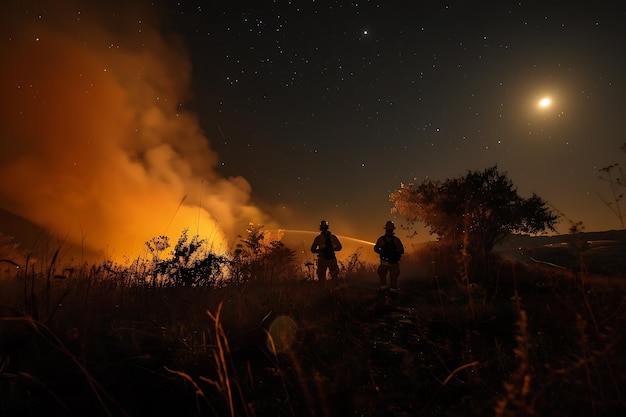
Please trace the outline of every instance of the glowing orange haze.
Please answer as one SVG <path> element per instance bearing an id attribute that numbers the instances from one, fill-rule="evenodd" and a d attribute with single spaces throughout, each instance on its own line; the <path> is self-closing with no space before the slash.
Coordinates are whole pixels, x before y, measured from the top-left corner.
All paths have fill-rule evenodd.
<path id="1" fill-rule="evenodd" d="M 179 109 L 179 103 L 185 101 L 190 77 L 190 65 L 183 48 L 174 41 L 167 42 L 144 22 L 140 34 L 135 26 L 111 32 L 92 21 L 71 19 L 54 21 L 57 26 L 15 21 L 3 23 L 8 34 L 1 39 L 0 51 L 3 61 L 0 65 L 0 83 L 3 96 L 0 112 L 0 206 L 25 217 L 74 244 L 80 244 L 118 260 L 127 255 L 135 257 L 145 251 L 145 242 L 152 237 L 167 233 L 175 242 L 184 227 L 212 240 L 215 250 L 227 250 L 230 241 L 251 222 L 273 227 L 271 219 L 250 202 L 250 185 L 243 177 L 224 178 L 215 171 L 216 159 L 194 116 Z"/>

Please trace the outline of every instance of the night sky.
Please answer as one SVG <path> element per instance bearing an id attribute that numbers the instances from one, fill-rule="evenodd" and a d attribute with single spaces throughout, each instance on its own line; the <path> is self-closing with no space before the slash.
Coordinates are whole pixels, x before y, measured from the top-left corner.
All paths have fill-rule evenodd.
<path id="1" fill-rule="evenodd" d="M 329 220 L 333 233 L 373 242 L 389 218 L 401 226 L 405 219 L 392 213 L 388 195 L 405 183 L 452 178 L 496 165 L 510 177 L 524 198 L 535 193 L 568 218 L 558 228 L 566 234 L 570 222 L 582 221 L 587 231 L 620 229 L 620 222 L 601 200 L 610 198 L 609 184 L 598 179 L 600 168 L 624 162 L 623 101 L 626 91 L 626 14 L 620 1 L 183 1 L 160 2 L 111 2 L 98 6 L 69 2 L 15 2 L 3 7 L 0 76 L 3 98 L 0 125 L 0 206 L 75 241 L 82 240 L 112 256 L 138 250 L 149 237 L 166 233 L 176 235 L 184 227 L 213 239 L 218 247 L 230 247 L 250 222 L 274 229 L 316 231 L 321 219 Z M 433 239 L 422 229 L 414 241 Z M 549 106 L 538 106 L 542 98 L 550 98 Z"/>

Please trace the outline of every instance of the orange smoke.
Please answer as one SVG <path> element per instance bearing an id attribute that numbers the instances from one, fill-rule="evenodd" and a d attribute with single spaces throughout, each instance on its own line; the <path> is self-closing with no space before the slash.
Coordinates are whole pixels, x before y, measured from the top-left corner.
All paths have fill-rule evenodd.
<path id="1" fill-rule="evenodd" d="M 0 79 L 3 95 L 0 111 L 0 207 L 25 217 L 52 233 L 116 259 L 145 253 L 145 241 L 166 233 L 174 242 L 184 228 L 211 240 L 214 250 L 226 251 L 230 241 L 250 223 L 269 224 L 269 219 L 250 201 L 251 187 L 245 178 L 223 178 L 216 170 L 217 158 L 203 134 L 194 115 L 183 110 L 181 104 L 187 97 L 191 70 L 189 60 L 179 41 L 166 39 L 149 25 L 150 18 L 115 21 L 115 32 L 93 14 L 65 6 L 39 15 L 36 9 L 10 11 L 2 20 Z"/>

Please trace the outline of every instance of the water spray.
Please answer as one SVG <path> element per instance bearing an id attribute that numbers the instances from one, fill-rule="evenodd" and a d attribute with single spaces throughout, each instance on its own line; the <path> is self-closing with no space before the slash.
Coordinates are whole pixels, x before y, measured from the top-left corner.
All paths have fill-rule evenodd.
<path id="1" fill-rule="evenodd" d="M 340 235 L 336 235 L 338 238 L 348 240 L 373 246 L 376 244 L 373 242 L 368 241 L 351 237 Z M 278 229 L 278 233 L 283 232 L 299 233 L 312 234 L 316 235 L 320 232 L 309 231 L 303 230 L 279 229 Z"/>

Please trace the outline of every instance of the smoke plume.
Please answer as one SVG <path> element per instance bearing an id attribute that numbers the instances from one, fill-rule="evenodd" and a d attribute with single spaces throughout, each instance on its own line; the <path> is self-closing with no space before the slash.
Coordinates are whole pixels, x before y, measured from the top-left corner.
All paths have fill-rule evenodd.
<path id="1" fill-rule="evenodd" d="M 113 8 L 107 1 L 106 10 L 80 8 L 59 2 L 33 2 L 31 6 L 26 3 L 0 17 L 2 26 L 0 75 L 3 97 L 0 114 L 0 207 L 20 215 L 73 244 L 79 244 L 113 258 L 138 255 L 145 251 L 145 242 L 154 236 L 169 235 L 174 241 L 184 228 L 211 241 L 216 252 L 226 250 L 235 236 L 243 231 L 248 223 L 269 224 L 270 220 L 251 201 L 251 187 L 243 177 L 225 178 L 216 171 L 217 159 L 194 114 L 185 111 L 184 104 L 189 97 L 191 66 L 182 40 L 158 28 L 158 19 L 145 10 Z"/>

